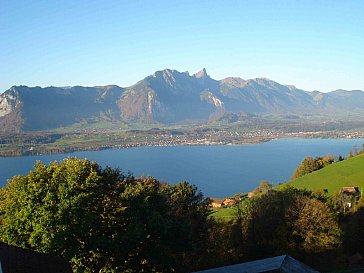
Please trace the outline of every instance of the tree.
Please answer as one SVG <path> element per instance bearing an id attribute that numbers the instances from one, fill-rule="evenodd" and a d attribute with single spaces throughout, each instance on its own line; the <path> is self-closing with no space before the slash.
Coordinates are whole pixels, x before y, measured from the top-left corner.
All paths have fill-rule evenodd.
<path id="1" fill-rule="evenodd" d="M 294 179 L 303 176 L 312 172 L 323 168 L 335 162 L 335 157 L 334 157 L 330 155 L 326 155 L 328 156 L 312 158 L 313 157 L 306 157 L 296 169 L 293 174 L 292 179 Z"/>
<path id="2" fill-rule="evenodd" d="M 262 193 L 263 191 L 263 193 L 267 192 L 272 189 L 273 185 L 272 187 L 272 184 L 267 184 L 269 183 L 265 180 L 263 180 L 260 182 L 260 186 L 259 187 Z"/>
<path id="3" fill-rule="evenodd" d="M 354 155 L 358 155 L 359 153 L 357 144 L 356 146 L 355 144 L 353 148 L 354 152 Z"/>
<path id="4" fill-rule="evenodd" d="M 315 159 L 311 157 L 307 157 L 305 158 L 304 158 L 300 165 L 297 168 L 294 173 L 292 179 L 297 178 L 305 175 L 314 171 L 318 169 L 318 165 Z"/>
<path id="5" fill-rule="evenodd" d="M 71 262 L 74 272 L 188 272 L 195 264 L 191 262 L 196 256 L 196 251 L 203 249 L 203 239 L 206 235 L 208 206 L 207 202 L 197 188 L 186 183 L 174 185 L 163 184 L 151 177 L 137 179 L 130 175 L 124 176 L 118 169 L 102 168 L 96 163 L 85 159 L 68 158 L 59 163 L 53 162 L 48 167 L 39 161 L 28 175 L 14 177 L 7 186 L 0 191 L 0 209 L 2 225 L 0 225 L 0 239 L 10 244 L 34 249 L 40 252 L 57 254 L 66 258 Z"/>
<path id="6" fill-rule="evenodd" d="M 210 268 L 233 264 L 241 262 L 245 258 L 243 246 L 244 248 L 242 237 L 240 225 L 237 221 L 215 221 L 211 220 L 208 235 L 206 239 L 207 244 L 206 247 L 206 251 L 201 251 L 199 259 L 200 269 Z"/>
<path id="7" fill-rule="evenodd" d="M 348 255 L 351 255 L 357 252 L 362 253 L 364 252 L 364 207 L 360 207 L 356 212 L 347 216 L 347 223 L 345 226 L 345 235 L 344 246 Z"/>
<path id="8" fill-rule="evenodd" d="M 254 196 L 261 193 L 265 193 L 271 190 L 272 189 L 274 184 L 273 183 L 269 183 L 265 180 L 261 180 L 260 185 L 258 187 L 254 188 L 252 192 L 253 192 Z"/>
<path id="9" fill-rule="evenodd" d="M 299 253 L 308 254 L 321 252 L 335 248 L 340 245 L 340 230 L 334 215 L 330 210 L 327 204 L 315 198 L 311 192 L 291 188 L 287 188 L 282 191 L 272 191 L 249 200 L 243 207 L 241 219 L 243 228 L 242 233 L 245 238 L 246 252 L 251 251 L 251 259 L 258 258 L 267 257 L 281 253 L 295 254 Z"/>
<path id="10" fill-rule="evenodd" d="M 85 267 L 96 266 L 101 258 L 100 246 L 104 243 L 102 239 L 102 222 L 100 218 L 103 211 L 102 202 L 106 195 L 108 188 L 124 178 L 119 171 L 107 168 L 103 171 L 96 163 L 85 160 L 80 160 L 71 158 L 63 161 L 59 164 L 54 162 L 47 166 L 38 161 L 33 169 L 28 175 L 15 177 L 6 187 L 1 190 L 0 196 L 1 200 L 0 207 L 2 218 L 2 225 L 0 226 L 1 238 L 4 242 L 15 245 L 34 249 L 40 252 L 57 254 L 68 258 L 73 264 L 76 271 Z"/>
<path id="11" fill-rule="evenodd" d="M 286 235 L 287 247 L 294 251 L 299 251 L 309 253 L 315 253 L 338 247 L 341 242 L 340 240 L 341 232 L 332 212 L 326 204 L 314 198 L 310 198 L 309 196 L 303 196 L 297 195 L 294 199 L 292 204 L 288 208 L 284 217 L 286 225 L 287 233 Z"/>

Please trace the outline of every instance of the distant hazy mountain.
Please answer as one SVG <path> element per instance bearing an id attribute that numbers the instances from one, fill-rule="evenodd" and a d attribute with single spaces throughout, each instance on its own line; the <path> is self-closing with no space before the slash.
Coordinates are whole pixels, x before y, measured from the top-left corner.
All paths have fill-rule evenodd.
<path id="1" fill-rule="evenodd" d="M 247 80 L 231 77 L 218 81 L 209 77 L 205 69 L 193 75 L 187 72 L 165 69 L 147 77 L 132 86 L 125 88 L 114 86 L 88 87 L 49 87 L 45 88 L 37 87 L 15 86 L 4 92 L 0 97 L 0 131 L 14 131 L 43 130 L 67 126 L 85 119 L 107 119 L 132 122 L 134 121 L 148 123 L 154 122 L 169 123 L 198 120 L 207 120 L 213 118 L 222 118 L 227 113 L 276 114 L 342 114 L 354 112 L 364 112 L 364 92 L 358 90 L 352 91 L 339 90 L 327 93 L 304 91 L 293 86 L 283 85 L 268 79 L 260 78 Z"/>
<path id="2" fill-rule="evenodd" d="M 207 75 L 205 69 L 191 77 L 187 72 L 183 73 L 173 70 L 166 69 L 166 70 L 156 72 L 152 75 L 147 77 L 125 90 L 118 102 L 122 116 L 125 120 L 141 120 L 147 122 L 153 121 L 166 122 L 177 122 L 192 119 L 208 119 L 210 115 L 224 108 L 223 102 L 213 93 L 217 93 L 219 89 L 219 82 L 212 79 Z"/>
<path id="3" fill-rule="evenodd" d="M 0 127 L 0 131 L 41 130 L 50 129 L 64 126 L 68 126 L 81 120 L 95 117 L 106 116 L 110 118 L 119 118 L 119 111 L 116 102 L 124 90 L 117 86 L 91 87 L 83 87 L 77 86 L 69 88 L 48 87 L 44 88 L 38 87 L 14 86 L 0 96 Z"/>

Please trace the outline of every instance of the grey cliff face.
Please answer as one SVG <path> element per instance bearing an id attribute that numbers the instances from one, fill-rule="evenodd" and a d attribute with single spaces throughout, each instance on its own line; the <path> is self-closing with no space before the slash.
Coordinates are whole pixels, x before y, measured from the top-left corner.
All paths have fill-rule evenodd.
<path id="1" fill-rule="evenodd" d="M 14 111 L 17 106 L 20 102 L 18 99 L 18 95 L 16 90 L 17 89 L 13 87 L 1 95 L 0 96 L 0 117 L 10 114 L 13 110 Z"/>

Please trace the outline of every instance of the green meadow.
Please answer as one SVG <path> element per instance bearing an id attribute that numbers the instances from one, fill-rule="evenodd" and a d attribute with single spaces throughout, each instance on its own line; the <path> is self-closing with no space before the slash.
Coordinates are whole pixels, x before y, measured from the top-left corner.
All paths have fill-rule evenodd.
<path id="1" fill-rule="evenodd" d="M 313 191 L 326 189 L 329 195 L 332 195 L 340 191 L 341 187 L 352 186 L 359 187 L 360 191 L 364 186 L 364 153 L 350 158 L 330 165 L 324 168 L 293 180 L 286 183 L 278 187 L 279 189 L 287 185 L 297 188 L 301 189 L 305 189 Z"/>

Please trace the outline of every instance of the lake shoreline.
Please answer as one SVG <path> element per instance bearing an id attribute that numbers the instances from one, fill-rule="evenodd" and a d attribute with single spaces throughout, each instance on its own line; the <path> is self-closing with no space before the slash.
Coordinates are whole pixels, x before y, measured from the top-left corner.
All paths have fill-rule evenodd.
<path id="1" fill-rule="evenodd" d="M 71 146 L 66 148 L 54 147 L 48 147 L 52 145 L 45 144 L 41 144 L 34 146 L 32 146 L 28 149 L 24 149 L 16 152 L 12 151 L 2 151 L 0 145 L 0 158 L 14 157 L 35 156 L 49 155 L 66 154 L 80 152 L 87 152 L 96 151 L 126 149 L 138 147 L 161 147 L 206 146 L 234 146 L 249 145 L 260 144 L 274 140 L 285 139 L 358 139 L 362 139 L 364 136 L 350 137 L 328 136 L 322 136 L 323 132 L 318 132 L 314 134 L 310 132 L 301 134 L 276 136 L 271 138 L 268 137 L 262 138 L 244 139 L 240 141 L 229 142 L 219 141 L 209 142 L 211 141 L 200 142 L 196 141 L 184 142 L 179 142 L 167 144 L 139 143 L 106 145 L 84 147 L 80 148 Z"/>
<path id="2" fill-rule="evenodd" d="M 286 137 L 281 137 L 283 138 L 278 138 L 255 140 L 247 142 L 235 143 L 220 143 L 216 142 L 206 143 L 184 143 L 163 145 L 145 144 L 141 143 L 132 145 L 131 144 L 125 145 L 120 145 L 97 147 L 92 147 L 85 149 L 80 148 L 80 149 L 75 148 L 71 147 L 64 151 L 60 151 L 56 149 L 55 150 L 41 151 L 38 152 L 33 149 L 24 151 L 18 154 L 14 155 L 6 154 L 8 153 L 0 151 L 0 158 L 14 157 L 35 156 L 48 155 L 65 154 L 79 152 L 86 152 L 97 151 L 110 150 L 127 149 L 139 147 L 173 147 L 196 146 L 232 146 L 251 145 L 264 143 L 276 139 L 283 139 Z"/>
<path id="3" fill-rule="evenodd" d="M 239 145 L 217 145 L 141 146 L 130 149 L 111 149 L 96 151 L 87 151 L 47 155 L 38 155 L 18 157 L 0 157 L 0 182 L 5 185 L 7 179 L 11 179 L 15 175 L 24 175 L 33 169 L 35 162 L 39 160 L 46 164 L 56 161 L 60 161 L 67 157 L 87 158 L 98 163 L 102 167 L 108 166 L 121 169 L 125 173 L 130 172 L 136 176 L 152 176 L 162 181 L 166 181 L 172 184 L 184 181 L 194 184 L 207 196 L 230 196 L 238 192 L 249 192 L 259 185 L 260 180 L 265 180 L 276 185 L 289 179 L 304 157 L 308 156 L 315 157 L 329 154 L 347 156 L 354 146 L 361 147 L 364 139 L 333 139 L 281 138 L 272 140 L 256 145 L 247 144 Z"/>

